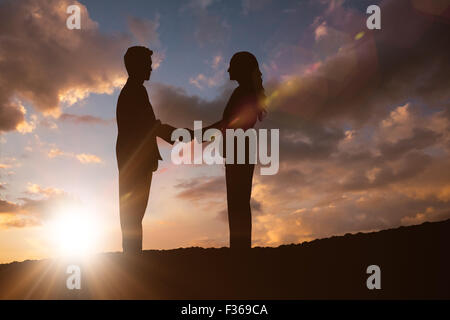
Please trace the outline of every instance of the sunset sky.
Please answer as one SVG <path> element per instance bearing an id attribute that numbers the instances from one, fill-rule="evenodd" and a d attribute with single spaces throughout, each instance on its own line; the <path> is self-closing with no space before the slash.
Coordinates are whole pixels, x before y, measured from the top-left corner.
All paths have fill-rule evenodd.
<path id="1" fill-rule="evenodd" d="M 239 51 L 251 51 L 259 61 L 268 98 L 268 117 L 257 127 L 280 129 L 280 170 L 276 175 L 261 176 L 256 169 L 253 186 L 253 246 L 275 246 L 348 233 L 365 232 L 450 218 L 450 1 L 406 0 L 385 1 L 365 0 L 234 0 L 138 1 L 0 0 L 0 263 L 59 255 L 62 239 L 73 236 L 94 252 L 121 251 L 121 239 L 118 204 L 118 174 L 115 155 L 116 129 L 115 111 L 118 94 L 127 77 L 122 57 L 130 45 L 146 45 L 154 51 L 152 78 L 146 85 L 157 119 L 178 127 L 193 127 L 194 119 L 209 124 L 218 120 L 236 83 L 229 81 L 227 71 L 230 56 Z M 149 202 L 144 222 L 144 249 L 166 249 L 191 246 L 218 247 L 229 245 L 224 170 L 222 165 L 173 165 L 170 160 L 170 145 L 159 139 L 163 160 L 153 178 Z M 66 29 L 66 7 L 77 3 L 81 8 L 81 30 Z M 381 8 L 381 30 L 368 30 L 366 8 L 377 3 Z M 63 220 L 68 216 L 81 219 Z"/>

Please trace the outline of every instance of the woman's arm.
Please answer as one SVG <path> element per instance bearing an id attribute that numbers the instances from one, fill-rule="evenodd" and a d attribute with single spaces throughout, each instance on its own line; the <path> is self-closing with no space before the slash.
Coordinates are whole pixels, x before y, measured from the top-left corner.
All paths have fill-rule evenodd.
<path id="1" fill-rule="evenodd" d="M 222 130 L 222 129 L 224 125 L 224 120 L 222 119 L 205 128 L 203 128 L 202 133 L 203 135 L 205 131 L 212 128 L 220 130 Z"/>

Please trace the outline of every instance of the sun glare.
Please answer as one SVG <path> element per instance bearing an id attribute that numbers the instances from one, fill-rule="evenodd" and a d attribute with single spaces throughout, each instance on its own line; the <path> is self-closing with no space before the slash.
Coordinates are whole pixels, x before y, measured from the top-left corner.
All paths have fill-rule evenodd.
<path id="1" fill-rule="evenodd" d="M 94 212 L 85 210 L 78 208 L 71 208 L 62 213 L 52 221 L 51 226 L 52 240 L 54 243 L 57 253 L 62 256 L 83 256 L 93 253 L 98 243 L 99 239 L 98 235 L 100 228 L 95 216 Z"/>

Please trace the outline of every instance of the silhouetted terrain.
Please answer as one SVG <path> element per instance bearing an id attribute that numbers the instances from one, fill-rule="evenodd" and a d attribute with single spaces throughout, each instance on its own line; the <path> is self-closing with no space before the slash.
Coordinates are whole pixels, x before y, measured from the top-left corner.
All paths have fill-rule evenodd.
<path id="1" fill-rule="evenodd" d="M 448 246 L 450 242 L 450 220 L 365 234 L 361 233 L 272 248 L 253 248 L 248 258 L 233 259 L 228 248 L 213 249 L 191 248 L 162 251 L 146 251 L 140 259 L 130 262 L 119 253 L 101 254 L 87 262 L 79 262 L 82 272 L 81 290 L 66 290 L 66 265 L 77 262 L 52 260 L 30 261 L 0 265 L 0 298 L 17 299 L 132 299 L 317 299 L 398 299 L 409 299 L 450 298 L 450 262 Z M 381 290 L 368 290 L 366 286 L 366 267 L 373 264 L 381 266 Z"/>

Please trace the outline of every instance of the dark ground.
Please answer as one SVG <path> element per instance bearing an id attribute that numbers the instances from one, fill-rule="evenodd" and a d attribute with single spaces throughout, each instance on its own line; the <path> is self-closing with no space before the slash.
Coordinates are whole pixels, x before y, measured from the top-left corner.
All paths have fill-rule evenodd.
<path id="1" fill-rule="evenodd" d="M 450 220 L 440 222 L 426 223 L 420 225 L 364 234 L 363 233 L 328 238 L 300 244 L 286 245 L 275 248 L 253 248 L 247 257 L 232 257 L 228 248 L 213 249 L 191 248 L 162 251 L 145 251 L 141 258 L 130 261 L 118 253 L 101 254 L 88 261 L 73 261 L 51 260 L 17 262 L 0 265 L 0 299 L 245 299 L 440 299 L 450 299 L 450 259 L 448 247 L 450 243 Z M 78 264 L 81 268 L 81 290 L 67 290 L 66 285 L 66 269 L 69 264 Z M 381 267 L 381 290 L 368 290 L 366 286 L 366 267 L 373 264 Z"/>

